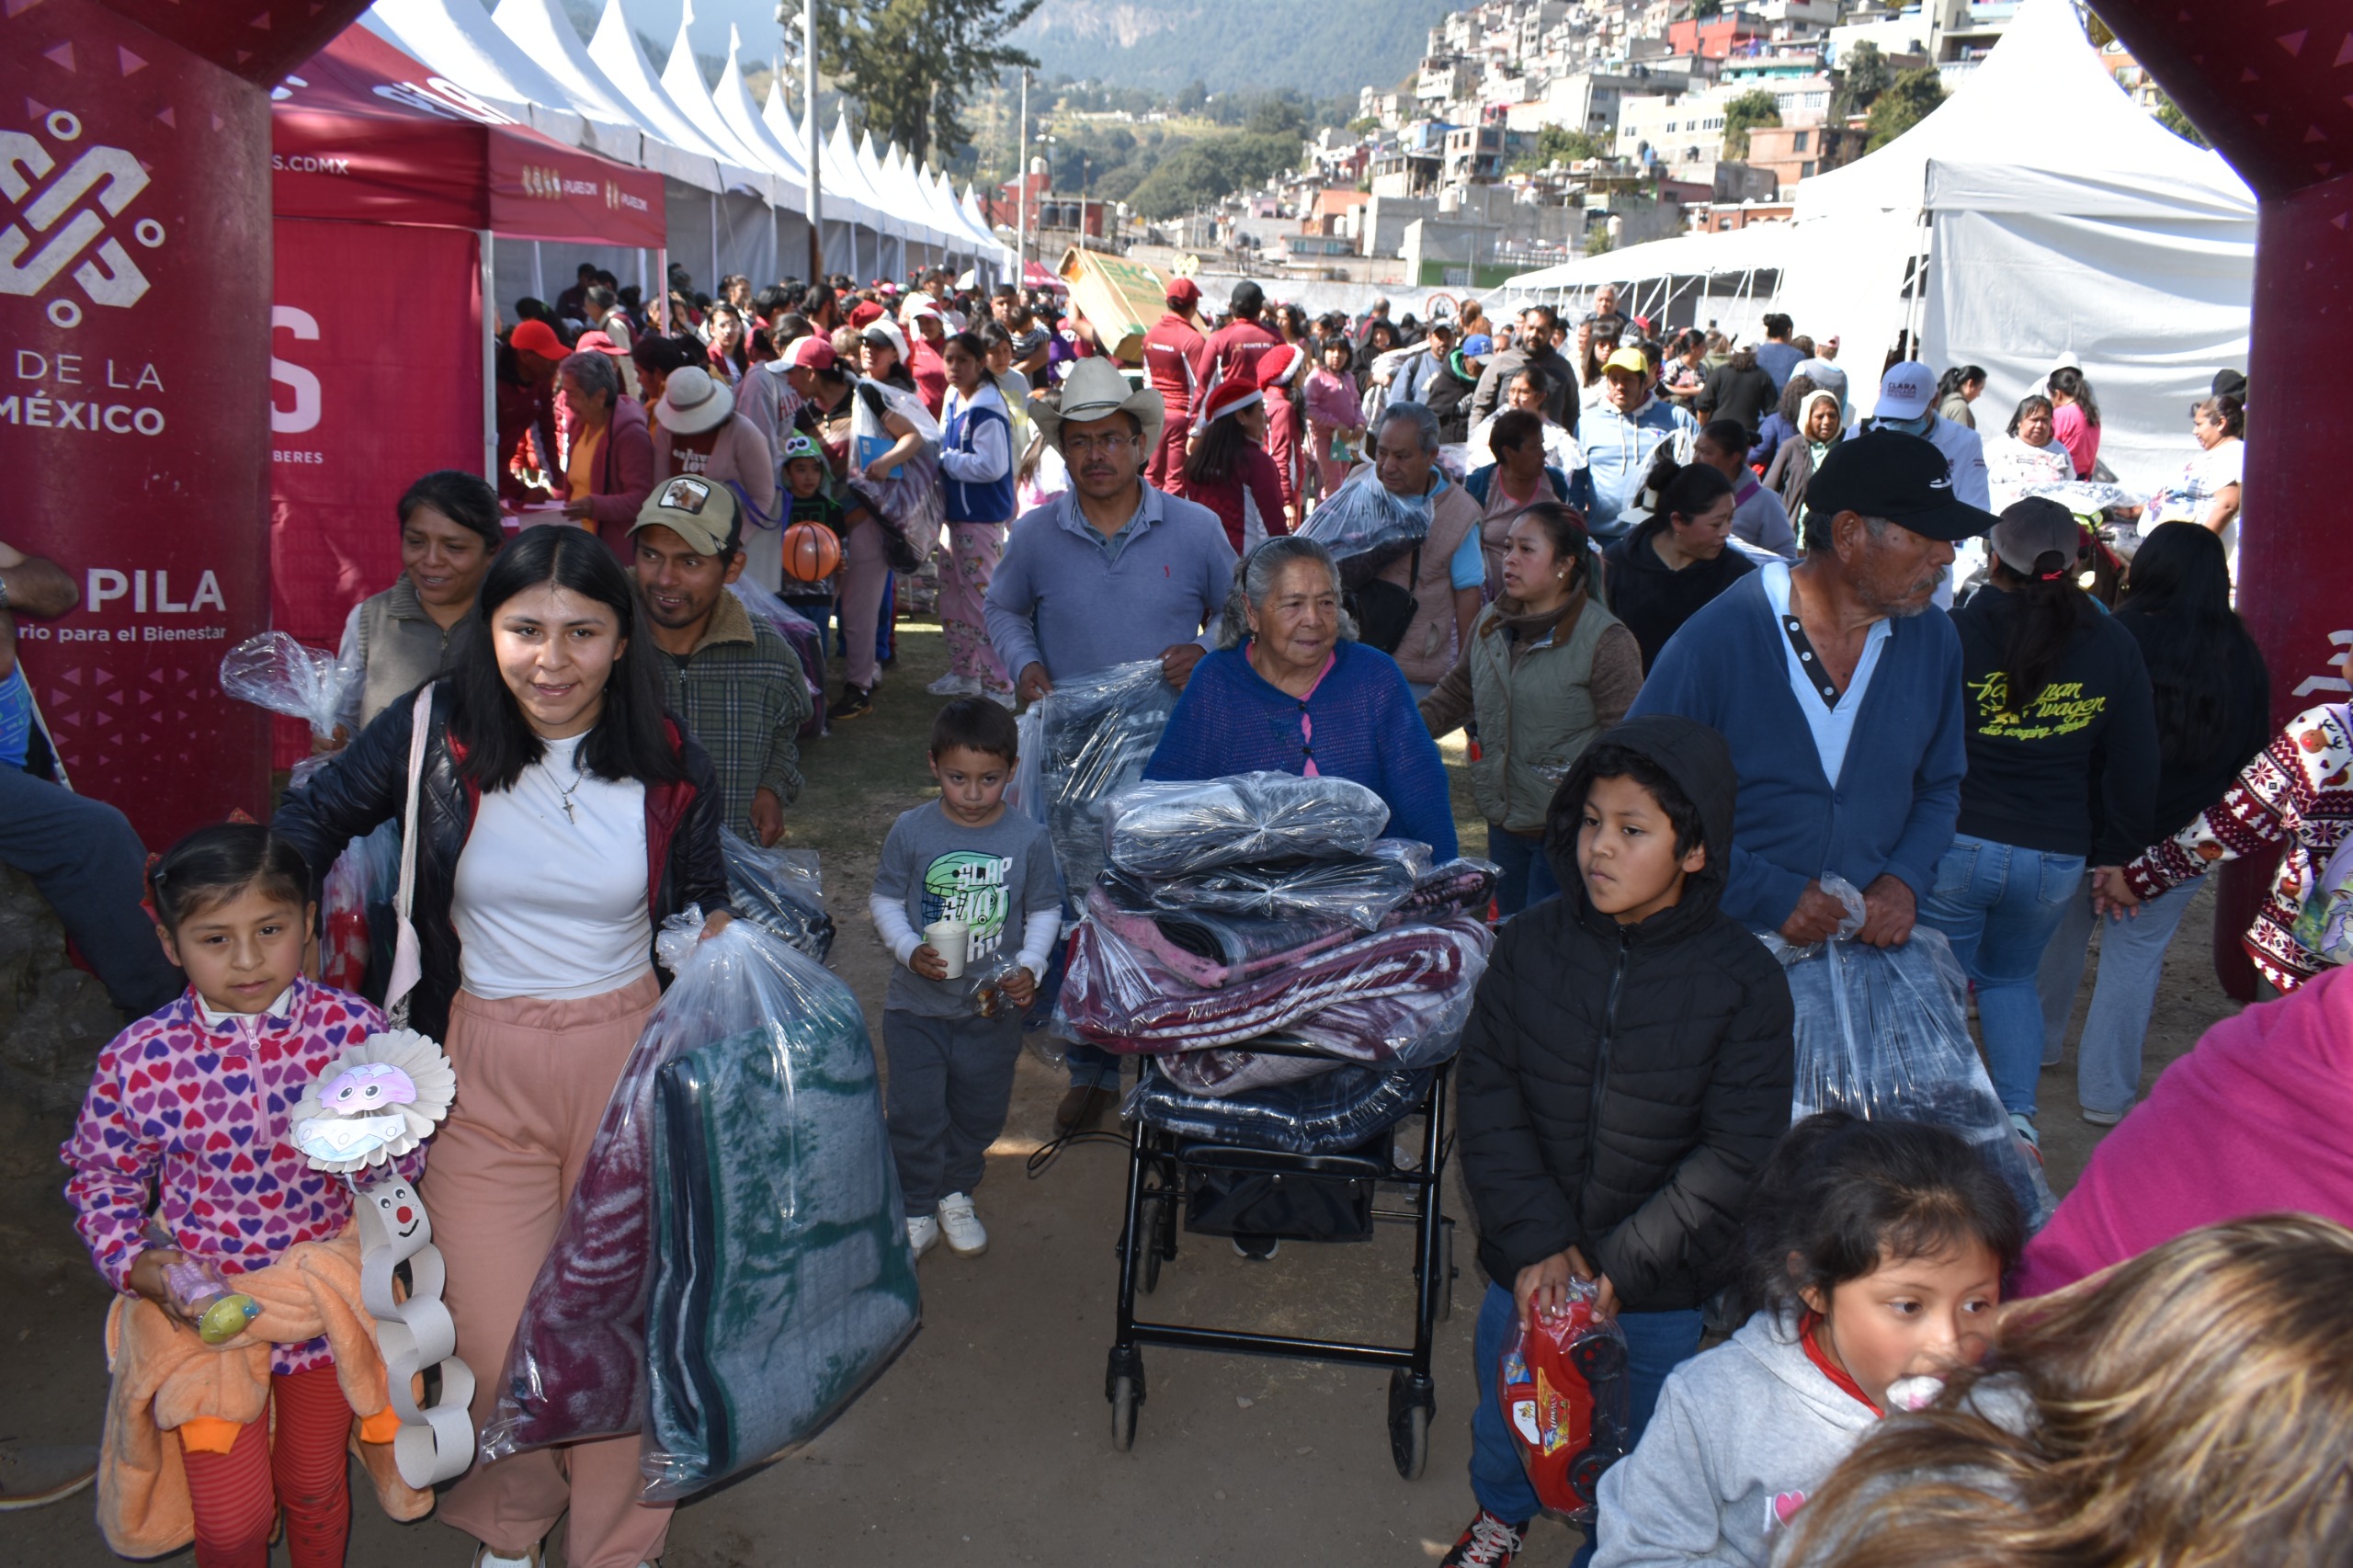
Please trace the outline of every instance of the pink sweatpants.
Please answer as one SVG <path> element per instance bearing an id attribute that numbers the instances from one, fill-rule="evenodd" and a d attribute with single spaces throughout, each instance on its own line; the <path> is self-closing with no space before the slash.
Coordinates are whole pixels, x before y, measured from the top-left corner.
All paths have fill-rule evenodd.
<path id="1" fill-rule="evenodd" d="M 882 597 L 890 573 L 880 522 L 870 519 L 852 527 L 844 541 L 845 564 L 838 613 L 847 647 L 846 678 L 847 685 L 871 690 L 879 676 L 876 645 Z"/>
<path id="2" fill-rule="evenodd" d="M 984 608 L 987 590 L 1003 551 L 1006 524 L 950 523 L 947 528 L 949 550 L 939 574 L 938 608 L 949 649 L 950 673 L 979 678 L 988 689 L 1007 690 L 1012 684 L 991 644 L 985 622 Z"/>
<path id="3" fill-rule="evenodd" d="M 493 1412 L 504 1361 L 529 1290 L 553 1239 L 610 1094 L 660 992 L 652 973 L 618 991 L 577 1001 L 483 1000 L 460 991 L 453 1003 L 446 1046 L 460 1085 L 451 1114 L 435 1141 L 420 1191 L 449 1267 L 445 1300 L 456 1322 L 458 1353 L 479 1378 L 472 1412 L 478 1429 Z M 565 1561 L 574 1568 L 633 1568 L 660 1555 L 671 1516 L 671 1506 L 640 1504 L 639 1437 L 633 1435 L 523 1454 L 468 1471 L 442 1496 L 438 1517 L 504 1555 L 525 1554 L 570 1509 Z"/>

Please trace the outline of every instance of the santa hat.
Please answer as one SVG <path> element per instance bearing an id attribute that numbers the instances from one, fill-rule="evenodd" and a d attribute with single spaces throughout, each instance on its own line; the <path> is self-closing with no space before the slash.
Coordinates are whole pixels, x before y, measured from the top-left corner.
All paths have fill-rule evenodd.
<path id="1" fill-rule="evenodd" d="M 1267 349 L 1258 358 L 1256 365 L 1256 378 L 1262 385 L 1289 386 L 1306 362 L 1306 355 L 1297 345 L 1284 344 Z"/>
<path id="2" fill-rule="evenodd" d="M 1256 381 L 1246 373 L 1221 382 L 1206 393 L 1196 427 L 1204 430 L 1217 420 L 1253 404 L 1263 403 L 1263 392 Z"/>

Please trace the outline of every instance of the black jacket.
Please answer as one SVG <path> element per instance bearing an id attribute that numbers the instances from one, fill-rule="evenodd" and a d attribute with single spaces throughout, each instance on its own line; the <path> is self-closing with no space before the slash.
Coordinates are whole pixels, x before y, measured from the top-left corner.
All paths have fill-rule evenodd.
<path id="1" fill-rule="evenodd" d="M 1754 563 L 1729 543 L 1713 562 L 1693 562 L 1678 572 L 1669 570 L 1652 547 L 1652 540 L 1669 524 L 1656 516 L 1609 544 L 1605 551 L 1605 590 L 1609 609 L 1635 634 L 1647 672 L 1667 642 L 1685 622 L 1752 569 Z"/>
<path id="2" fill-rule="evenodd" d="M 1711 369 L 1696 401 L 1703 422 L 1719 419 L 1733 420 L 1742 425 L 1753 441 L 1766 415 L 1778 407 L 1779 392 L 1768 371 L 1752 362 L 1745 369 L 1729 361 Z"/>
<path id="3" fill-rule="evenodd" d="M 459 986 L 460 946 L 451 915 L 455 874 L 479 805 L 479 787 L 460 778 L 447 726 L 450 697 L 446 681 L 436 683 L 419 801 L 419 840 L 414 908 L 423 974 L 411 1000 L 411 1026 L 436 1040 L 445 1039 L 450 1003 Z M 318 884 L 351 839 L 404 818 L 415 704 L 404 699 L 387 708 L 341 753 L 280 805 L 270 825 L 301 851 Z M 645 794 L 651 919 L 657 934 L 664 919 L 696 903 L 707 913 L 731 909 L 720 840 L 723 807 L 710 759 L 699 744 L 673 722 L 668 728 L 689 777 L 683 784 L 648 784 Z"/>
<path id="4" fill-rule="evenodd" d="M 1620 723 L 1595 744 L 1625 744 L 1654 760 L 1699 807 L 1709 858 L 1675 906 L 1629 927 L 1593 908 L 1575 866 L 1576 824 L 1591 781 L 1591 750 L 1564 782 L 1552 805 L 1546 846 L 1564 894 L 1535 904 L 1503 926 L 1465 1030 L 1457 1081 L 1461 1166 L 1480 1226 L 1479 1261 L 1493 1279 L 1509 1289 L 1521 1268 L 1574 1245 L 1611 1280 L 1627 1311 L 1684 1310 L 1703 1302 L 1731 1278 L 1737 1236 L 1760 1168 L 1791 1119 L 1793 1004 L 1780 967 L 1751 934 L 1717 909 L 1732 843 L 1735 784 L 1730 751 L 1718 733 L 1676 715 L 1652 715 Z"/>

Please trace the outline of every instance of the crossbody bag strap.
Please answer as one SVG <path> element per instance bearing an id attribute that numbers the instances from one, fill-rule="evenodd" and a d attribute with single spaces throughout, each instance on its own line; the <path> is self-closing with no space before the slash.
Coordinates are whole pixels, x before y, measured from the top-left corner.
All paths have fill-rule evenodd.
<path id="1" fill-rule="evenodd" d="M 421 950 L 413 918 L 422 777 L 429 737 L 433 685 L 430 681 L 416 693 L 413 713 L 413 730 L 406 779 L 399 876 L 395 900 L 397 928 L 395 952 L 386 996 L 386 1014 L 395 1028 L 407 1023 L 410 995 L 421 978 Z"/>

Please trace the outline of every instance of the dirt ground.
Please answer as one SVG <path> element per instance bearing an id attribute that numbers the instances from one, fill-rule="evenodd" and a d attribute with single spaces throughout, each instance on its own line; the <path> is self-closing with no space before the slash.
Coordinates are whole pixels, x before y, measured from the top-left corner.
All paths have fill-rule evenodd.
<path id="1" fill-rule="evenodd" d="M 1061 1564 L 1112 1559 L 1141 1568 L 1248 1561 L 1414 1564 L 1441 1557 L 1472 1509 L 1466 1482 L 1472 1324 L 1481 1292 L 1460 1183 L 1449 1182 L 1448 1212 L 1462 1219 L 1451 1320 L 1439 1325 L 1437 1415 L 1426 1477 L 1401 1482 L 1388 1455 L 1384 1371 L 1147 1349 L 1147 1392 L 1132 1452 L 1113 1452 L 1103 1381 L 1117 1293 L 1114 1252 L 1126 1168 L 1121 1146 L 1107 1141 L 1071 1147 L 1036 1180 L 1025 1176 L 1025 1160 L 1051 1132 L 1060 1075 L 1029 1056 L 978 1201 L 993 1246 L 976 1261 L 936 1250 L 923 1261 L 924 1327 L 905 1354 L 841 1420 L 794 1456 L 680 1508 L 670 1534 L 665 1568 L 761 1568 L 779 1563 Z M 67 1125 L 0 1100 L 0 1442 L 97 1442 L 107 1379 L 99 1332 L 108 1297 L 71 1230 L 54 1151 Z M 921 691 L 945 662 L 937 628 L 906 626 L 877 712 L 809 748 L 809 788 L 793 812 L 794 841 L 824 851 L 828 900 L 842 927 L 834 964 L 862 998 L 877 1038 L 887 961 L 862 911 L 876 849 L 892 817 L 925 795 L 924 739 L 938 701 Z M 1271 1263 L 1245 1263 L 1222 1238 L 1183 1237 L 1149 1311 L 1181 1321 L 1353 1338 L 1410 1338 L 1412 1282 L 1407 1232 L 1388 1226 L 1367 1245 L 1286 1245 Z M 2151 1078 L 2235 1006 L 2221 996 L 2207 959 L 2212 896 L 2194 903 L 2165 970 L 2147 1052 Z M 95 1568 L 115 1562 L 94 1527 L 88 1494 L 0 1523 L 0 1560 L 22 1568 Z M 364 1494 L 355 1499 L 351 1568 L 460 1568 L 471 1543 L 447 1526 L 389 1524 Z M 2063 1193 L 2079 1173 L 2098 1134 L 2075 1114 L 2071 1059 L 2042 1084 L 2049 1176 Z M 1566 1561 L 1575 1534 L 1545 1522 L 1524 1560 L 1540 1566 Z M 1457 803 L 1468 850 L 1483 841 L 1457 767 Z"/>

